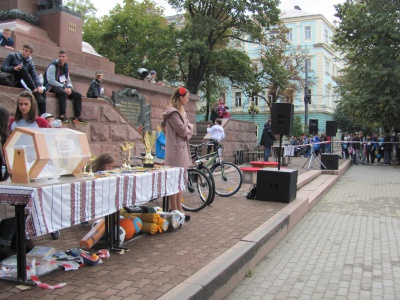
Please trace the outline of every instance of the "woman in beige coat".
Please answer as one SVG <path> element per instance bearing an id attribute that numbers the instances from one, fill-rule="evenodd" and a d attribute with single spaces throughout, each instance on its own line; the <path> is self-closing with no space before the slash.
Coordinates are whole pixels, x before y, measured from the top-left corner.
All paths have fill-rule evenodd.
<path id="1" fill-rule="evenodd" d="M 184 106 L 189 102 L 189 93 L 185 88 L 181 87 L 176 90 L 171 97 L 169 104 L 166 110 L 163 114 L 163 120 L 161 124 L 163 130 L 166 136 L 165 159 L 165 165 L 179 167 L 187 168 L 192 165 L 189 143 L 189 139 L 193 136 L 193 126 L 187 118 Z M 181 201 L 182 193 L 181 191 L 176 194 L 169 197 L 171 210 L 178 210 L 183 212 Z M 185 221 L 189 220 L 191 216 L 185 215 Z"/>

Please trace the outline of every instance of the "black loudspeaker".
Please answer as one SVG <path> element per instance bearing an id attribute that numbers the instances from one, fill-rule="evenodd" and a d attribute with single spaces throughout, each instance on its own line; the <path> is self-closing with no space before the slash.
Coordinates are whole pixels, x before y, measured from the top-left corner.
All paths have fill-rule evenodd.
<path id="1" fill-rule="evenodd" d="M 337 132 L 337 122 L 335 121 L 326 121 L 326 136 L 336 136 Z"/>
<path id="2" fill-rule="evenodd" d="M 323 163 L 328 171 L 329 170 L 338 170 L 338 164 L 339 166 L 338 159 L 338 155 L 336 154 L 321 154 L 321 160 L 322 164 L 321 163 L 321 169 L 323 170 L 325 169 L 322 165 Z M 257 188 L 258 189 L 258 185 Z M 258 192 L 258 190 L 256 191 Z"/>
<path id="3" fill-rule="evenodd" d="M 289 203 L 295 199 L 297 192 L 297 186 L 298 170 L 284 169 L 286 170 L 272 170 L 262 169 L 257 172 L 257 184 L 256 199 L 259 200 L 288 203 Z"/>
<path id="4" fill-rule="evenodd" d="M 317 134 L 318 132 L 318 119 L 310 119 L 309 122 L 309 134 Z"/>
<path id="5" fill-rule="evenodd" d="M 293 120 L 294 106 L 289 103 L 273 103 L 272 106 L 271 124 L 271 128 L 272 134 L 291 135 L 293 128 Z"/>

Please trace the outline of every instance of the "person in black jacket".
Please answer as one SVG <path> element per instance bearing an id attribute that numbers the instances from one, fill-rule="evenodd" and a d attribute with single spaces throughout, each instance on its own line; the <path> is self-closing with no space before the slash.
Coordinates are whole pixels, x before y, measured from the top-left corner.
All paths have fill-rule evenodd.
<path id="1" fill-rule="evenodd" d="M 46 105 L 45 100 L 41 94 L 45 91 L 36 72 L 36 69 L 31 57 L 31 55 L 33 52 L 33 46 L 30 44 L 25 44 L 22 48 L 22 52 L 10 53 L 3 62 L 1 66 L 1 71 L 6 72 L 13 74 L 15 80 L 14 83 L 15 87 L 25 88 L 30 90 L 34 96 L 38 105 L 39 115 L 40 115 L 46 112 Z"/>
<path id="2" fill-rule="evenodd" d="M 260 145 L 264 146 L 264 161 L 268 161 L 269 156 L 271 152 L 271 148 L 273 144 L 276 140 L 275 136 L 271 133 L 271 121 L 272 120 L 268 119 L 264 126 L 263 132 L 262 135 L 260 142 Z"/>
<path id="3" fill-rule="evenodd" d="M 103 95 L 104 91 L 104 90 L 101 85 L 101 82 L 103 78 L 103 72 L 100 70 L 99 70 L 95 72 L 95 79 L 91 82 L 88 90 L 86 95 L 87 95 L 88 98 L 102 98 L 101 96 Z"/>

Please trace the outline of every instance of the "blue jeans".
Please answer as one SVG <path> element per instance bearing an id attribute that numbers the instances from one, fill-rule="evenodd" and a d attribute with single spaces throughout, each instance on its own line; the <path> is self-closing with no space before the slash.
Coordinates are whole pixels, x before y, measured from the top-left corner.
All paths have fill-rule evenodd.
<path id="1" fill-rule="evenodd" d="M 269 148 L 265 147 L 264 154 L 264 161 L 268 161 L 268 160 L 270 154 L 271 150 L 270 146 Z"/>

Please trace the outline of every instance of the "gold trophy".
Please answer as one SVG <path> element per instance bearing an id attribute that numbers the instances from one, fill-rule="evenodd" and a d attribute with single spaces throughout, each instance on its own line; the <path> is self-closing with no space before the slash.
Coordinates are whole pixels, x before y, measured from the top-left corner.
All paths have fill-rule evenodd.
<path id="1" fill-rule="evenodd" d="M 88 163 L 89 169 L 89 173 L 88 171 L 87 177 L 94 177 L 93 168 L 92 169 L 93 165 L 93 162 L 96 158 L 97 157 L 93 154 L 92 154 L 90 159 Z"/>
<path id="2" fill-rule="evenodd" d="M 151 151 L 155 143 L 156 139 L 156 132 L 154 131 L 143 131 L 143 137 L 145 148 L 146 155 L 145 155 L 143 167 L 150 168 L 154 168 L 154 164 L 153 157 L 151 154 Z"/>
<path id="3" fill-rule="evenodd" d="M 127 157 L 126 162 L 127 160 L 126 166 L 127 164 L 127 169 L 132 169 L 130 162 L 131 158 L 131 150 L 133 149 L 134 145 L 134 143 L 132 142 L 124 142 L 124 146 L 127 151 Z"/>
<path id="4" fill-rule="evenodd" d="M 126 169 L 128 168 L 127 159 L 127 150 L 129 150 L 125 147 L 124 143 L 123 145 L 120 145 L 120 148 L 123 152 L 123 163 L 121 167 L 122 169 Z"/>

